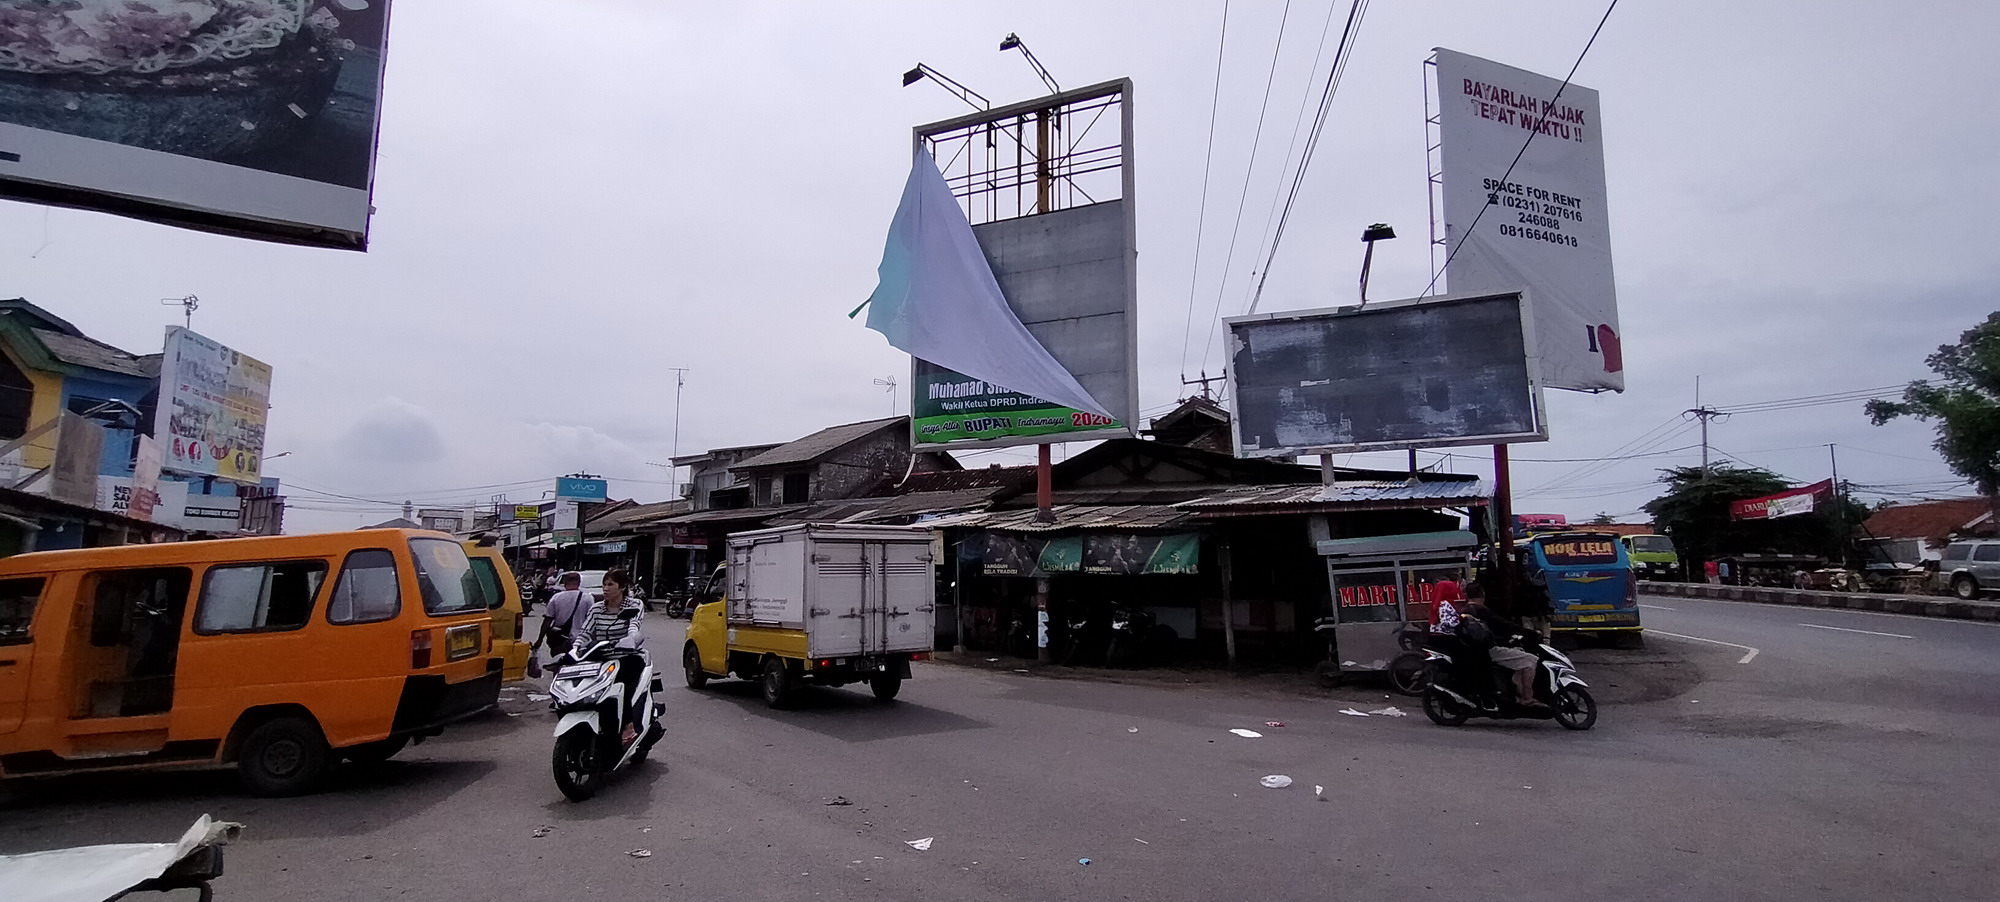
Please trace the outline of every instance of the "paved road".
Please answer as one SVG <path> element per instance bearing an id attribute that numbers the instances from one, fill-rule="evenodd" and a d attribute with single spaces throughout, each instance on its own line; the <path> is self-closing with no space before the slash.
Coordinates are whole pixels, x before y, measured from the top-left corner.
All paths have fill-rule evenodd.
<path id="1" fill-rule="evenodd" d="M 332 791 L 289 801 L 241 798 L 227 775 L 115 777 L 39 784 L 0 801 L 0 853 L 62 844 L 168 838 L 204 811 L 249 824 L 218 889 L 220 899 L 974 899 L 1126 898 L 1164 900 L 1343 898 L 1742 899 L 1990 898 L 1998 793 L 1990 768 L 1995 709 L 1949 711 L 1980 696 L 1889 674 L 1935 645 L 1945 674 L 1991 670 L 2000 633 L 1976 625 L 1874 624 L 1911 640 L 1787 629 L 1782 618 L 1849 626 L 1813 613 L 1676 602 L 1645 614 L 1660 629 L 1760 648 L 1748 666 L 1733 647 L 1657 637 L 1638 665 L 1583 665 L 1611 697 L 1662 696 L 1656 700 L 1607 706 L 1598 730 L 1576 735 L 1544 723 L 1437 728 L 1400 700 L 1407 717 L 1341 715 L 1385 706 L 1381 693 L 1347 688 L 1323 697 L 1226 685 L 1114 684 L 923 664 L 897 704 L 882 707 L 855 689 L 813 692 L 801 711 L 769 712 L 750 685 L 725 680 L 700 693 L 669 687 L 674 730 L 651 765 L 582 806 L 563 802 L 548 774 L 549 715 L 523 698 L 509 712 L 414 749 L 382 769 L 344 771 Z M 1679 668 L 1685 654 L 1705 681 L 1651 682 L 1647 669 Z M 678 648 L 679 624 L 650 621 L 656 652 Z M 1258 785 L 1270 773 L 1294 779 L 1286 790 Z"/>

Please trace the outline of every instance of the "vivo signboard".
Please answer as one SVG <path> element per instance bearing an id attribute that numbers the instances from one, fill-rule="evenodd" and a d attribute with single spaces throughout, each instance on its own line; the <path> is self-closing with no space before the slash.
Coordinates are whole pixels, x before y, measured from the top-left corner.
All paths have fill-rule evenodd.
<path id="1" fill-rule="evenodd" d="M 1366 307 L 1264 314 L 1226 319 L 1230 332 L 1229 395 L 1238 456 L 1286 458 L 1308 453 L 1332 453 L 1547 440 L 1540 388 L 1528 349 L 1534 346 L 1534 330 L 1527 303 L 1518 292 L 1371 304 Z"/>
<path id="2" fill-rule="evenodd" d="M 1589 391 L 1624 390 L 1623 334 L 1618 321 L 1609 233 L 1601 119 L 1597 91 L 1450 50 L 1436 50 L 1437 119 L 1445 237 L 1451 253 L 1444 278 L 1452 294 L 1525 290 L 1533 300 L 1539 376 L 1546 387 Z"/>
<path id="3" fill-rule="evenodd" d="M 114 213 L 184 227 L 298 244 L 362 250 L 366 248 L 390 0 L 9 0 L 0 6 L 0 197 Z"/>
<path id="4" fill-rule="evenodd" d="M 555 498 L 559 501 L 602 502 L 608 499 L 608 483 L 603 479 L 584 477 L 561 477 L 556 481 Z"/>

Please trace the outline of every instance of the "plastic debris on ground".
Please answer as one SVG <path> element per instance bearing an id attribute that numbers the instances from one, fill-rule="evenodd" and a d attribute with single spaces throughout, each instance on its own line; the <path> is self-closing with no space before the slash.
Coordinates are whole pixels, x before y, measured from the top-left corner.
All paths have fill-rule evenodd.
<path id="1" fill-rule="evenodd" d="M 1078 861 L 1079 865 L 1086 866 L 1092 865 L 1092 860 L 1088 858 L 1080 858 Z"/>
<path id="2" fill-rule="evenodd" d="M 1352 708 L 1347 708 L 1339 711 L 1340 714 L 1358 717 L 1367 717 L 1370 715 Z"/>
<path id="3" fill-rule="evenodd" d="M 1230 729 L 1229 732 L 1237 736 L 1245 738 L 1261 738 L 1262 734 L 1252 730 L 1240 728 Z"/>
<path id="4" fill-rule="evenodd" d="M 850 806 L 854 803 L 842 796 L 837 796 L 824 804 L 829 807 L 839 807 Z"/>
<path id="5" fill-rule="evenodd" d="M 1136 733 L 1140 730 L 1136 727 L 1128 727 L 1128 733 Z"/>
<path id="6" fill-rule="evenodd" d="M 1264 776 L 1260 781 L 1261 785 L 1267 788 L 1278 789 L 1289 787 L 1293 781 L 1289 776 L 1278 774 Z"/>
<path id="7" fill-rule="evenodd" d="M 530 692 L 527 697 L 529 701 L 539 702 L 548 700 L 552 697 L 547 694 Z"/>
<path id="8" fill-rule="evenodd" d="M 1324 785 L 1315 785 L 1314 788 L 1315 796 L 1323 799 L 1324 795 Z"/>
<path id="9" fill-rule="evenodd" d="M 996 663 L 1001 660 L 998 658 L 988 658 L 985 662 L 992 663 Z"/>
<path id="10" fill-rule="evenodd" d="M 1264 726 L 1278 728 L 1282 728 L 1286 726 L 1285 722 L 1273 721 L 1266 721 Z"/>
<path id="11" fill-rule="evenodd" d="M 1141 844 L 1146 844 L 1151 845 L 1148 841 L 1134 837 L 1134 841 Z"/>
<path id="12" fill-rule="evenodd" d="M 1370 714 L 1397 717 L 1403 717 L 1407 714 L 1394 706 L 1387 706 L 1383 708 L 1369 712 Z"/>
<path id="13" fill-rule="evenodd" d="M 643 849 L 635 849 L 627 853 L 629 857 L 638 858 L 650 858 L 653 854 L 651 850 Z"/>
<path id="14" fill-rule="evenodd" d="M 551 834 L 554 828 L 547 825 L 537 827 L 531 834 L 532 838 L 542 838 Z"/>
<path id="15" fill-rule="evenodd" d="M 926 837 L 921 839 L 912 841 L 906 841 L 906 844 L 919 851 L 928 851 L 932 846 L 935 837 Z"/>

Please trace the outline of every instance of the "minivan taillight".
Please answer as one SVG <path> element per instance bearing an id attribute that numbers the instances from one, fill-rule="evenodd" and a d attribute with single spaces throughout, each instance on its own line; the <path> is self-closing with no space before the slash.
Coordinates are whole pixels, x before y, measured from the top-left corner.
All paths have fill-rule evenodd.
<path id="1" fill-rule="evenodd" d="M 432 648 L 432 640 L 429 630 L 413 630 L 410 635 L 411 663 L 412 669 L 425 669 L 431 666 Z"/>
<path id="2" fill-rule="evenodd" d="M 1626 584 L 1626 601 L 1630 604 L 1636 605 L 1638 596 L 1638 582 L 1636 578 L 1636 574 L 1628 570 Z"/>

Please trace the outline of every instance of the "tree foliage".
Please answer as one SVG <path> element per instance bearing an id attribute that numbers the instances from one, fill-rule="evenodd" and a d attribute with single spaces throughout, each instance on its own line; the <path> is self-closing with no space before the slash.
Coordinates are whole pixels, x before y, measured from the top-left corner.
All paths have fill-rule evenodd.
<path id="1" fill-rule="evenodd" d="M 1732 502 L 1775 494 L 1794 487 L 1777 474 L 1755 467 L 1712 466 L 1705 476 L 1701 467 L 1683 467 L 1661 470 L 1660 481 L 1667 487 L 1665 493 L 1644 505 L 1656 525 L 1672 538 L 1684 560 L 1699 563 L 1732 553 L 1773 553 L 1827 555 L 1839 548 L 1835 508 L 1770 520 L 1732 521 L 1729 514 Z M 1866 509 L 1846 500 L 1843 525 L 1849 530 L 1866 516 Z"/>
<path id="2" fill-rule="evenodd" d="M 2000 509 L 2000 311 L 1990 314 L 1984 322 L 1963 333 L 1956 344 L 1942 345 L 1924 361 L 1938 380 L 1911 382 L 1899 401 L 1870 401 L 1865 408 L 1875 426 L 1906 416 L 1937 424 L 1933 447 L 1955 473 L 1973 482 Z"/>

